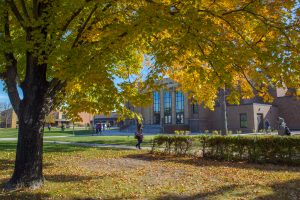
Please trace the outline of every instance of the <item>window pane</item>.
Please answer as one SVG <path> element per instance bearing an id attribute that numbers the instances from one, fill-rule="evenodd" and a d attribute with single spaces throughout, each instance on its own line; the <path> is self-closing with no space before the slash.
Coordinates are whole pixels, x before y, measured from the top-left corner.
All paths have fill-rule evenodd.
<path id="1" fill-rule="evenodd" d="M 182 92 L 177 91 L 179 92 L 176 92 L 176 124 L 183 124 L 184 122 L 184 97 L 182 93 Z"/>
<path id="2" fill-rule="evenodd" d="M 171 92 L 167 91 L 164 91 L 164 119 L 166 120 L 164 120 L 166 124 L 170 124 L 172 122 L 171 118 L 172 108 L 172 97 Z"/>
<path id="3" fill-rule="evenodd" d="M 158 92 L 153 92 L 153 123 L 156 124 L 160 124 L 160 93 Z"/>
<path id="4" fill-rule="evenodd" d="M 242 113 L 241 115 L 240 113 L 240 128 L 247 128 L 247 114 L 246 113 Z"/>

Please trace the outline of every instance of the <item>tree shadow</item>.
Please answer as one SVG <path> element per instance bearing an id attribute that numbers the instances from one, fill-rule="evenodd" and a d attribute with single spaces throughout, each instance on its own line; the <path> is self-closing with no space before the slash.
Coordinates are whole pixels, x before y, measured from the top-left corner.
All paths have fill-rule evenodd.
<path id="1" fill-rule="evenodd" d="M 285 171 L 300 172 L 300 167 L 296 166 L 281 165 L 269 164 L 257 164 L 245 162 L 237 162 L 219 161 L 210 159 L 206 159 L 197 157 L 177 157 L 173 155 L 172 156 L 168 155 L 159 155 L 148 153 L 144 153 L 146 154 L 134 154 L 126 156 L 128 158 L 136 159 L 146 161 L 152 161 L 171 162 L 189 165 L 191 165 L 199 167 L 205 167 L 209 166 L 216 167 L 224 167 L 246 169 L 253 169 L 265 171 Z"/>
<path id="2" fill-rule="evenodd" d="M 98 177 L 100 176 L 95 177 L 93 176 L 89 176 L 73 175 L 66 175 L 60 174 L 62 175 L 45 175 L 45 177 L 46 181 L 53 182 L 78 182 L 88 180 L 88 181 L 96 178 L 99 179 L 99 178 L 103 178 L 102 176 Z"/>
<path id="3" fill-rule="evenodd" d="M 289 200 L 299 200 L 300 198 L 300 179 L 296 179 L 285 182 L 279 183 L 275 183 L 271 185 L 272 189 L 273 189 L 273 193 L 268 195 L 256 197 L 255 200 L 284 200 L 282 199 Z"/>
<path id="4" fill-rule="evenodd" d="M 15 190 L 11 191 L 7 190 L 4 189 L 8 180 L 9 179 L 5 180 L 1 183 L 0 184 L 0 199 L 7 200 L 40 200 L 47 199 L 51 196 L 48 194 L 40 192 L 36 193 L 35 193 L 31 191 L 27 191 L 20 189 Z"/>
<path id="5" fill-rule="evenodd" d="M 72 152 L 83 151 L 88 150 L 86 149 L 90 147 L 86 147 L 82 146 L 67 144 L 56 144 L 48 143 L 44 143 L 44 145 L 43 149 L 44 153 L 48 153 L 63 152 Z"/>
<path id="6" fill-rule="evenodd" d="M 0 170 L 7 170 L 11 169 L 13 170 L 15 162 L 14 158 L 13 160 L 7 159 L 0 159 Z M 45 168 L 55 165 L 52 163 L 47 162 L 43 163 L 43 168 Z"/>
<path id="7" fill-rule="evenodd" d="M 237 186 L 235 185 L 231 185 L 227 186 L 224 186 L 213 191 L 209 192 L 198 193 L 198 194 L 190 196 L 183 195 L 179 195 L 170 193 L 165 194 L 160 197 L 156 198 L 156 200 L 169 200 L 167 199 L 174 200 L 188 200 L 201 199 L 214 197 L 214 196 L 223 194 L 225 192 L 233 190 Z"/>

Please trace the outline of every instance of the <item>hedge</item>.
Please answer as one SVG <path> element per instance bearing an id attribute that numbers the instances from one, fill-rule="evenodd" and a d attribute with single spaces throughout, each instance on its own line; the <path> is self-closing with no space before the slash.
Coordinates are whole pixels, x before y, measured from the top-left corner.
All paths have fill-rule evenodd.
<path id="1" fill-rule="evenodd" d="M 209 135 L 191 136 L 173 136 L 161 135 L 155 137 L 153 141 L 152 152 L 164 150 L 163 151 L 168 154 L 174 154 L 181 155 L 194 154 L 201 157 L 230 161 L 247 161 L 257 163 L 293 164 L 300 165 L 300 137 L 296 136 L 213 136 Z"/>

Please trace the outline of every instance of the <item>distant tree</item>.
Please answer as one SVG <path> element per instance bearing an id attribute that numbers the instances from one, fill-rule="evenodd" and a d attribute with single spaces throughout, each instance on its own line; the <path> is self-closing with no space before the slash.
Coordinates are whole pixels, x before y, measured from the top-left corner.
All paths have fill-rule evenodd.
<path id="1" fill-rule="evenodd" d="M 54 124 L 55 122 L 55 113 L 52 112 L 46 116 L 45 119 L 45 123 L 48 124 Z"/>
<path id="2" fill-rule="evenodd" d="M 4 103 L 0 103 L 1 119 L 1 124 L 5 127 L 3 128 L 8 128 L 8 120 L 12 118 L 13 110 L 11 112 L 8 110 L 13 108 L 12 107 L 10 103 L 8 102 L 2 102 Z"/>

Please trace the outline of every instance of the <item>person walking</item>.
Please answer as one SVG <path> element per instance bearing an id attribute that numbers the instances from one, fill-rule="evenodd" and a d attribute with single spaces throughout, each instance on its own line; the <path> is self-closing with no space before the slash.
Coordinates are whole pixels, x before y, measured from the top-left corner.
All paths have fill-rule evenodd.
<path id="1" fill-rule="evenodd" d="M 143 142 L 143 138 L 142 125 L 143 124 L 139 123 L 137 125 L 137 130 L 135 134 L 135 137 L 137 140 L 136 148 L 141 149 L 141 143 Z"/>
<path id="2" fill-rule="evenodd" d="M 50 133 L 51 130 L 51 124 L 48 124 L 48 129 Z"/>

